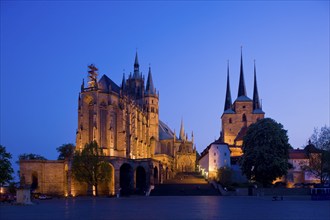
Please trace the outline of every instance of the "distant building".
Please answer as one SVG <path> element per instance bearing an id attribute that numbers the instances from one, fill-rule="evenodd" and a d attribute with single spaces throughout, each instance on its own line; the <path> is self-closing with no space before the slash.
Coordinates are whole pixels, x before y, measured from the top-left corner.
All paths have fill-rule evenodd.
<path id="1" fill-rule="evenodd" d="M 124 75 L 120 86 L 113 82 L 108 76 L 104 75 L 98 81 L 98 69 L 90 64 L 88 74 L 89 79 L 87 87 L 82 81 L 81 90 L 78 97 L 78 128 L 76 132 L 76 150 L 82 150 L 86 144 L 92 141 L 96 141 L 107 157 L 112 170 L 112 179 L 109 185 L 101 185 L 99 194 L 109 194 L 113 195 L 119 193 L 120 189 L 133 192 L 138 189 L 146 189 L 151 185 L 160 183 L 164 180 L 171 178 L 178 172 L 195 171 L 196 163 L 196 153 L 192 133 L 190 141 L 184 129 L 182 120 L 179 137 L 163 122 L 159 118 L 159 94 L 154 86 L 150 66 L 149 68 L 147 80 L 145 85 L 145 78 L 140 71 L 137 52 L 136 53 L 133 72 L 126 79 Z M 25 177 L 27 184 L 38 183 L 37 191 L 44 193 L 69 194 L 86 194 L 87 190 L 91 187 L 80 183 L 71 178 L 70 164 L 64 161 L 58 162 L 42 162 L 20 161 L 21 175 Z"/>
<path id="2" fill-rule="evenodd" d="M 229 167 L 231 166 L 230 159 L 230 151 L 228 145 L 224 143 L 219 140 L 217 140 L 209 145 L 201 154 L 201 155 L 199 159 L 199 168 L 202 173 L 206 178 L 213 179 L 217 177 L 218 169 L 222 168 L 223 167 Z"/>
<path id="3" fill-rule="evenodd" d="M 243 69 L 243 60 L 241 52 L 240 75 L 239 81 L 238 94 L 236 100 L 232 103 L 230 86 L 229 77 L 229 64 L 227 70 L 227 84 L 225 101 L 223 113 L 221 117 L 222 126 L 221 137 L 220 136 L 221 141 L 228 144 L 231 151 L 232 162 L 236 161 L 236 157 L 242 156 L 242 151 L 243 139 L 249 126 L 254 123 L 258 120 L 264 118 L 265 113 L 263 112 L 261 103 L 259 99 L 259 95 L 257 86 L 256 71 L 256 67 L 254 63 L 254 82 L 253 99 L 250 99 L 247 95 L 245 84 Z"/>
<path id="4" fill-rule="evenodd" d="M 242 52 L 241 52 L 240 75 L 237 99 L 232 103 L 229 75 L 229 62 L 227 66 L 227 81 L 226 94 L 223 114 L 221 117 L 221 124 L 222 130 L 219 139 L 213 143 L 212 143 L 203 151 L 199 160 L 199 165 L 210 176 L 214 176 L 217 169 L 224 165 L 218 163 L 214 167 L 214 161 L 225 161 L 230 164 L 234 165 L 234 170 L 235 174 L 233 178 L 237 179 L 241 182 L 246 179 L 241 173 L 240 169 L 237 166 L 237 162 L 239 158 L 243 153 L 242 151 L 243 139 L 246 134 L 248 127 L 259 119 L 263 119 L 265 114 L 262 109 L 257 86 L 256 71 L 256 67 L 254 64 L 254 84 L 253 99 L 251 99 L 247 96 L 243 70 L 243 61 Z M 208 153 L 215 148 L 211 146 L 216 146 L 223 151 L 223 153 L 217 154 L 218 158 L 212 158 L 215 156 Z M 227 151 L 230 154 L 227 158 Z M 229 147 L 229 150 L 224 150 Z"/>
<path id="5" fill-rule="evenodd" d="M 304 166 L 309 166 L 312 160 L 316 159 L 320 156 L 320 152 L 313 144 L 309 143 L 304 149 L 291 149 L 289 152 L 289 158 L 288 162 L 292 164 L 293 168 L 288 171 L 288 173 L 284 179 L 289 187 L 293 187 L 295 185 L 293 184 L 315 183 L 319 183 L 320 181 L 316 176 L 309 172 L 304 170 Z"/>

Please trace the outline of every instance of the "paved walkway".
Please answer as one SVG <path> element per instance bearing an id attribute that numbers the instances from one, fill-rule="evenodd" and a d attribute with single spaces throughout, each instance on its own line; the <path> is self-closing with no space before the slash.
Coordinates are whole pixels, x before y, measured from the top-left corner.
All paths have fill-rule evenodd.
<path id="1" fill-rule="evenodd" d="M 224 220 L 231 219 L 258 220 L 330 220 L 330 201 L 311 201 L 309 197 L 304 196 L 296 197 L 285 197 L 283 201 L 272 201 L 272 197 L 223 197 L 209 196 L 155 197 L 136 197 L 118 198 L 90 198 L 56 199 L 39 201 L 39 204 L 28 206 L 0 205 L 0 219 L 100 219 L 146 219 L 150 220 L 155 219 L 218 219 Z"/>

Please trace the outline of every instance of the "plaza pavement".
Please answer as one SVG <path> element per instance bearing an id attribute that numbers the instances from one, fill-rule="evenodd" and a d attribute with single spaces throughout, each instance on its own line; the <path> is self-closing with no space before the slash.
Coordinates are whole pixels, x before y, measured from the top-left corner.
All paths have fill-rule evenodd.
<path id="1" fill-rule="evenodd" d="M 0 204 L 0 220 L 15 219 L 145 219 L 149 220 L 156 219 L 221 219 L 272 220 L 276 219 L 291 220 L 330 220 L 330 201 L 312 201 L 309 196 L 284 197 L 284 201 L 272 201 L 272 197 L 234 197 L 212 196 L 183 196 L 153 197 L 131 196 L 132 197 L 112 198 L 101 197 L 97 198 L 87 197 L 53 199 L 49 200 L 37 200 L 35 205 L 16 205 Z"/>

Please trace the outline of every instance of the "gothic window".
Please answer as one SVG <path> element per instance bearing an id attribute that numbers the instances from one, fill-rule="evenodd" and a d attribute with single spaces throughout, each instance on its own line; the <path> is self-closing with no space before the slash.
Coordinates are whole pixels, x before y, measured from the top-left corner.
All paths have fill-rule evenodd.
<path id="1" fill-rule="evenodd" d="M 231 124 L 232 123 L 232 119 L 230 117 L 229 119 L 229 123 Z"/>
<path id="2" fill-rule="evenodd" d="M 243 114 L 242 119 L 243 122 L 246 122 L 247 121 L 246 116 L 247 115 Z"/>
<path id="3" fill-rule="evenodd" d="M 154 112 L 154 107 L 151 107 L 151 112 Z"/>

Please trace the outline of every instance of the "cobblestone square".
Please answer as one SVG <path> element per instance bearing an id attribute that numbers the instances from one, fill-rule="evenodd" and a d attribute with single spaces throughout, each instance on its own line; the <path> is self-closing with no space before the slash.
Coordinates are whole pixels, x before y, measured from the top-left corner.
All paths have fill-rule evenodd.
<path id="1" fill-rule="evenodd" d="M 85 197 L 62 199 L 56 199 L 37 201 L 36 205 L 0 205 L 0 219 L 150 219 L 247 219 L 256 220 L 254 219 L 271 220 L 276 219 L 293 220 L 297 219 L 324 220 L 330 219 L 330 201 L 312 201 L 309 196 L 285 197 L 283 201 L 272 201 L 272 197 L 232 197 L 210 196 L 192 196 L 170 197 L 133 197 L 111 198 L 93 198 Z"/>

